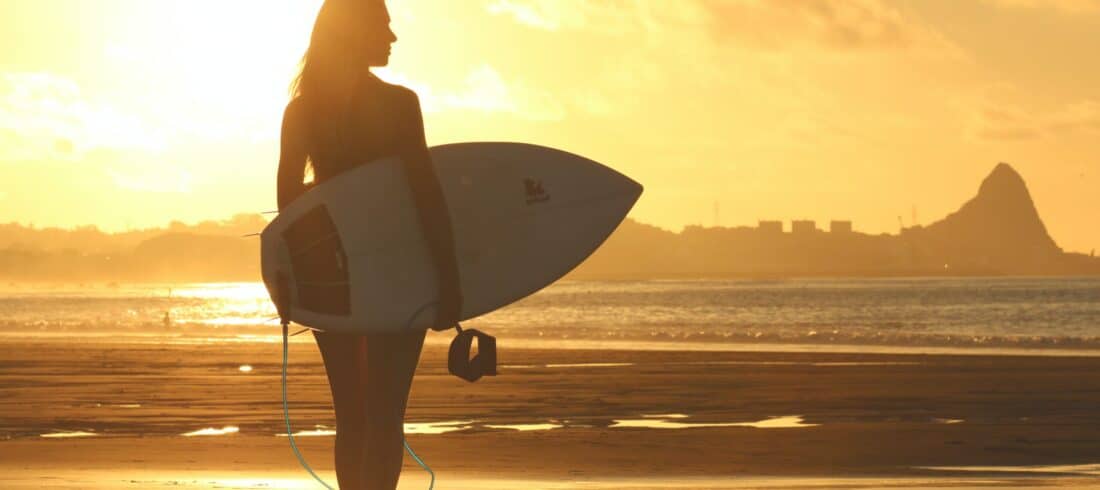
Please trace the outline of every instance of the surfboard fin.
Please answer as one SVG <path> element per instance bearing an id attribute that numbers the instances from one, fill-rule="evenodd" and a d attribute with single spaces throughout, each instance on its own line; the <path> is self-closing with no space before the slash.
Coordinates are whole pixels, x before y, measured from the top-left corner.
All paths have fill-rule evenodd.
<path id="1" fill-rule="evenodd" d="M 458 333 L 450 345 L 448 363 L 448 368 L 450 373 L 469 382 L 474 382 L 484 376 L 492 376 L 497 374 L 496 367 L 497 361 L 495 337 L 489 335 L 474 329 L 463 330 L 460 325 L 455 325 Z M 478 342 L 478 353 L 471 358 L 472 342 L 476 338 Z"/>

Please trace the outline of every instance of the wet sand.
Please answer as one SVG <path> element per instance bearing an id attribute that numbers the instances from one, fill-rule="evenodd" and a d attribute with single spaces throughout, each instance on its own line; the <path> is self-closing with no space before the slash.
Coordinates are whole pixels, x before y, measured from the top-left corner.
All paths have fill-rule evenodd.
<path id="1" fill-rule="evenodd" d="M 407 415 L 409 444 L 436 471 L 436 488 L 902 488 L 1008 486 L 1099 486 L 1100 457 L 1100 358 L 1015 356 L 597 350 L 524 348 L 522 339 L 499 339 L 500 375 L 469 384 L 446 373 L 446 334 L 431 333 L 414 382 Z M 315 488 L 281 436 L 280 344 L 131 345 L 96 342 L 22 342 L 0 341 L 0 488 Z M 311 340 L 292 344 L 289 392 L 294 429 L 328 434 L 334 424 L 321 359 Z M 332 436 L 298 437 L 307 460 L 332 484 Z M 401 488 L 427 488 L 427 475 L 407 454 Z M 76 432 L 91 434 L 80 437 L 41 437 Z"/>

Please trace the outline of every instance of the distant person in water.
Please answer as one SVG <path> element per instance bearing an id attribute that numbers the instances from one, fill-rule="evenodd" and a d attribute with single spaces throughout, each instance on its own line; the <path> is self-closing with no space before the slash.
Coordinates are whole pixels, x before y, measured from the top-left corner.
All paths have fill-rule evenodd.
<path id="1" fill-rule="evenodd" d="M 442 192 L 427 149 L 419 100 L 414 91 L 379 80 L 368 68 L 388 65 L 391 45 L 398 39 L 390 27 L 390 18 L 383 0 L 327 0 L 322 4 L 283 119 L 277 193 L 280 211 L 313 184 L 323 182 L 355 166 L 394 155 L 403 160 L 440 281 L 436 328 L 449 328 L 457 323 L 461 301 L 451 225 Z M 405 333 L 356 335 L 315 332 L 330 384 L 336 418 L 335 464 L 340 489 L 393 489 L 397 486 L 403 459 L 403 422 L 409 391 L 426 334 L 425 330 Z"/>

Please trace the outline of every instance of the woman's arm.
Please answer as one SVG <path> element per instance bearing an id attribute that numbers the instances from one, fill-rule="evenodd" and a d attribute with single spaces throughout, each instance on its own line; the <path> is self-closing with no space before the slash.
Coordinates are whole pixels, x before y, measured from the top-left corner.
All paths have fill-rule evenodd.
<path id="1" fill-rule="evenodd" d="M 280 153 L 277 177 L 277 201 L 280 212 L 288 204 L 305 191 L 305 185 L 303 181 L 307 156 L 307 152 L 304 142 L 304 126 L 298 100 L 293 100 L 285 108 L 282 124 L 280 144 Z"/>
<path id="2" fill-rule="evenodd" d="M 456 260 L 452 225 L 444 196 L 427 147 L 420 104 L 415 93 L 410 91 L 412 104 L 409 116 L 411 123 L 408 145 L 401 155 L 406 165 L 408 179 L 432 257 L 439 276 L 439 300 L 435 329 L 446 329 L 454 326 L 460 319 L 462 299 L 460 287 L 460 279 Z"/>

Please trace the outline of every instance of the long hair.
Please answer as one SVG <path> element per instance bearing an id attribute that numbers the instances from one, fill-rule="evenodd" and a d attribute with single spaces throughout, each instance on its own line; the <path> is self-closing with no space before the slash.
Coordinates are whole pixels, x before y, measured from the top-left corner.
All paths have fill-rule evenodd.
<path id="1" fill-rule="evenodd" d="M 325 0 L 320 8 L 311 34 L 310 43 L 300 63 L 300 70 L 290 86 L 290 96 L 302 106 L 308 131 L 306 135 L 308 154 L 307 175 L 313 172 L 314 163 L 321 155 L 316 154 L 323 148 L 339 148 L 342 128 L 346 119 L 348 102 L 364 67 L 359 66 L 363 44 L 364 29 L 370 28 L 369 23 L 364 21 L 372 8 L 384 8 L 384 0 Z"/>

